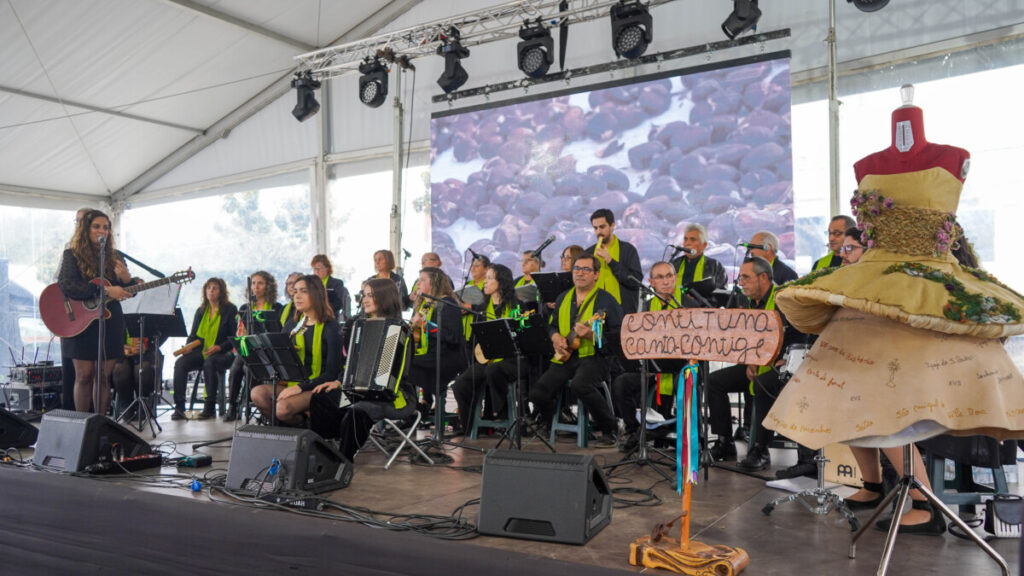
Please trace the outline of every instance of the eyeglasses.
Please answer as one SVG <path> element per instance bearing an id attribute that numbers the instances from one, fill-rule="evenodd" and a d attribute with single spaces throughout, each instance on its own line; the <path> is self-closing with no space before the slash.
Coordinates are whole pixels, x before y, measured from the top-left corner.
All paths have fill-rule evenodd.
<path id="1" fill-rule="evenodd" d="M 582 266 L 574 266 L 572 271 L 577 271 L 581 272 L 592 273 L 594 272 L 594 268 L 590 267 Z"/>
<path id="2" fill-rule="evenodd" d="M 664 274 L 662 275 L 652 276 L 651 279 L 656 281 L 672 279 L 675 278 L 675 274 Z"/>
<path id="3" fill-rule="evenodd" d="M 840 251 L 844 253 L 849 254 L 856 250 L 864 250 L 865 247 L 851 244 L 849 245 L 845 245 L 840 248 Z"/>

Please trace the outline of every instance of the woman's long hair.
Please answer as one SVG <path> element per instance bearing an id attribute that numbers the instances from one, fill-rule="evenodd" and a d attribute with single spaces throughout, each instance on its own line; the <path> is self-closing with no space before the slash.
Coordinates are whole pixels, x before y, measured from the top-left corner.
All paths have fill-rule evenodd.
<path id="1" fill-rule="evenodd" d="M 318 322 L 323 323 L 335 318 L 334 313 L 328 302 L 326 290 L 322 281 L 318 276 L 310 274 L 302 276 L 296 280 L 296 284 L 301 281 L 305 283 L 309 297 L 311 312 L 315 315 Z"/>
<path id="2" fill-rule="evenodd" d="M 401 298 L 395 282 L 389 279 L 373 278 L 363 284 L 369 287 L 373 297 L 377 312 L 374 317 L 379 318 L 385 318 L 400 319 L 402 310 Z"/>
<path id="3" fill-rule="evenodd" d="M 264 280 L 266 286 L 264 299 L 265 298 L 266 302 L 272 305 L 277 302 L 278 294 L 278 286 L 275 277 L 267 271 L 260 270 L 253 273 L 251 276 L 258 276 Z M 248 299 L 253 301 L 253 295 L 248 293 Z"/>
<path id="4" fill-rule="evenodd" d="M 70 244 L 70 248 L 76 259 L 80 271 L 85 279 L 90 280 L 101 276 L 112 282 L 117 277 L 114 272 L 115 256 L 115 246 L 112 232 L 107 236 L 105 262 L 105 274 L 99 274 L 99 248 L 90 241 L 90 233 L 92 222 L 98 218 L 105 218 L 112 225 L 111 219 L 104 212 L 97 210 L 89 210 L 79 222 Z"/>
<path id="5" fill-rule="evenodd" d="M 501 300 L 500 309 L 508 309 L 517 303 L 514 286 L 514 280 L 512 272 L 508 267 L 500 264 L 492 264 L 487 268 L 493 271 L 498 284 L 498 288 L 497 292 Z M 501 315 L 501 310 L 496 309 L 495 312 Z"/>
<path id="6" fill-rule="evenodd" d="M 201 310 L 205 313 L 209 308 L 211 304 L 208 299 L 207 292 L 207 287 L 211 284 L 215 284 L 219 287 L 221 295 L 218 306 L 230 303 L 229 293 L 225 282 L 222 278 L 216 277 L 211 277 L 204 283 L 202 291 L 202 299 Z"/>
<path id="7" fill-rule="evenodd" d="M 429 295 L 438 298 L 442 298 L 450 296 L 454 296 L 454 291 L 450 279 L 441 269 L 433 267 L 425 267 L 419 272 L 428 274 L 430 286 L 430 291 Z"/>

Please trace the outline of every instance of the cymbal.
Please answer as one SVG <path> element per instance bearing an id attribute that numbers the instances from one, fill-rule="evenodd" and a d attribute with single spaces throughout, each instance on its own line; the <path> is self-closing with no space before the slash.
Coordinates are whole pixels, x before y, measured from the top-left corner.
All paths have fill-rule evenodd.
<path id="1" fill-rule="evenodd" d="M 485 301 L 485 297 L 482 291 L 475 286 L 468 285 L 455 292 L 461 301 L 475 306 L 482 305 Z"/>

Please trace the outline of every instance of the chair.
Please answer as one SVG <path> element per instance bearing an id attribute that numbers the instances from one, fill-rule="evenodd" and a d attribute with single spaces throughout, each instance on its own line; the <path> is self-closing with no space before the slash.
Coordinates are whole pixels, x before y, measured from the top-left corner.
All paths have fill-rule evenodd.
<path id="1" fill-rule="evenodd" d="M 470 439 L 476 440 L 478 437 L 479 429 L 488 427 L 493 428 L 503 428 L 508 429 L 516 419 L 516 406 L 515 401 L 514 386 L 509 385 L 507 392 L 507 407 L 505 419 L 497 420 L 486 420 L 481 418 L 481 406 L 483 399 L 483 393 L 475 394 L 471 409 L 472 419 L 472 424 L 470 430 Z"/>
<path id="2" fill-rule="evenodd" d="M 591 425 L 587 416 L 585 407 L 582 401 L 577 398 L 577 423 L 564 423 L 559 421 L 563 403 L 563 398 L 569 393 L 572 380 L 568 380 L 562 392 L 556 399 L 555 414 L 551 425 L 550 442 L 555 442 L 557 432 L 562 431 L 571 432 L 577 434 L 577 446 L 581 448 L 587 448 L 591 429 Z M 606 381 L 602 380 L 600 384 L 610 409 L 613 405 L 610 391 Z"/>
<path id="3" fill-rule="evenodd" d="M 390 457 L 385 465 L 385 470 L 388 470 L 394 461 L 407 445 L 410 447 L 431 465 L 435 462 L 415 443 L 415 436 L 421 420 L 421 414 L 416 410 L 414 421 L 408 432 L 402 430 L 398 425 L 398 421 L 389 419 L 384 419 L 378 422 L 371 431 L 369 438 L 372 443 L 385 454 L 389 453 L 382 441 L 383 434 L 389 428 L 400 436 L 401 440 L 398 446 L 390 453 Z"/>
<path id="4" fill-rule="evenodd" d="M 971 477 L 971 466 L 957 463 L 955 478 L 947 482 L 945 478 L 945 463 L 946 459 L 930 453 L 924 453 L 925 467 L 928 472 L 929 480 L 936 496 L 944 503 L 950 505 L 958 505 L 961 512 L 974 512 L 974 506 L 981 504 L 986 500 L 985 496 L 995 493 L 1009 494 L 1005 473 L 1002 468 L 991 468 L 994 486 L 992 489 L 974 484 Z M 976 488 L 977 492 L 946 492 L 947 487 L 956 488 L 968 482 Z"/>
<path id="5" fill-rule="evenodd" d="M 223 371 L 218 374 L 218 401 L 217 406 L 218 414 L 222 415 L 225 414 L 226 397 L 225 376 Z M 200 385 L 203 381 L 203 371 L 199 369 L 195 378 L 190 398 L 189 411 L 194 411 L 194 407 L 197 400 L 197 395 Z"/>

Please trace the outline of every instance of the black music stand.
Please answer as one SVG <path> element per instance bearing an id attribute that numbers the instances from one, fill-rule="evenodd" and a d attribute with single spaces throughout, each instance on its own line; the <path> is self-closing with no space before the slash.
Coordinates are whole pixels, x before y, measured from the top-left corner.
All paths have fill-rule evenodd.
<path id="1" fill-rule="evenodd" d="M 245 323 L 247 328 L 251 327 L 252 335 L 268 333 L 277 333 L 282 332 L 281 311 L 275 310 L 258 310 L 254 311 L 251 301 L 246 310 L 245 316 L 241 321 Z M 244 383 L 234 406 L 227 406 L 228 410 L 234 409 L 235 413 L 240 416 L 244 413 L 244 418 L 240 417 L 236 419 L 236 429 L 240 420 L 246 425 L 251 417 L 249 408 L 250 394 L 254 378 L 247 365 L 243 362 L 242 366 Z"/>
<path id="2" fill-rule="evenodd" d="M 308 373 L 292 344 L 291 335 L 281 332 L 250 335 L 239 339 L 239 349 L 246 367 L 252 376 L 259 380 L 269 380 L 274 388 L 271 425 L 276 425 L 276 387 L 278 381 L 302 382 L 309 381 Z M 230 437 L 193 444 L 193 450 L 233 439 Z"/>
<path id="3" fill-rule="evenodd" d="M 522 429 L 539 439 L 554 453 L 554 448 L 546 439 L 537 434 L 535 429 L 526 422 L 519 390 L 519 384 L 521 380 L 521 360 L 529 348 L 538 353 L 544 350 L 545 342 L 548 354 L 553 354 L 553 348 L 541 322 L 532 322 L 528 319 L 520 326 L 520 320 L 509 318 L 501 318 L 493 320 L 473 323 L 473 332 L 486 358 L 507 358 L 515 355 L 516 363 L 516 378 L 512 381 L 515 415 L 513 422 L 503 433 L 495 446 L 497 450 L 507 438 L 512 448 L 521 450 Z M 543 336 L 537 341 L 537 327 Z"/>
<path id="4" fill-rule="evenodd" d="M 140 345 L 137 372 L 138 383 L 137 396 L 118 417 L 120 421 L 137 403 L 139 406 L 135 426 L 140 433 L 148 422 L 154 438 L 162 428 L 157 419 L 156 408 L 162 402 L 168 405 L 172 405 L 162 394 L 162 356 L 159 352 L 159 347 L 170 337 L 187 337 L 188 334 L 181 309 L 175 306 L 173 314 L 125 314 L 124 318 L 128 336 L 140 338 L 140 343 L 145 339 L 147 329 L 151 330 L 152 347 L 155 352 L 153 365 L 154 379 L 154 388 L 149 397 L 156 400 L 152 407 L 144 398 L 142 387 L 142 375 L 144 356 L 144 348 Z"/>
<path id="5" fill-rule="evenodd" d="M 556 302 L 559 295 L 573 287 L 572 276 L 570 272 L 538 273 L 531 274 L 531 276 L 540 294 L 542 303 Z"/>

